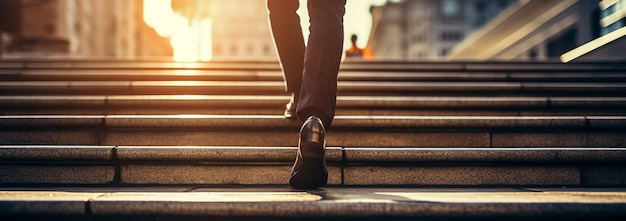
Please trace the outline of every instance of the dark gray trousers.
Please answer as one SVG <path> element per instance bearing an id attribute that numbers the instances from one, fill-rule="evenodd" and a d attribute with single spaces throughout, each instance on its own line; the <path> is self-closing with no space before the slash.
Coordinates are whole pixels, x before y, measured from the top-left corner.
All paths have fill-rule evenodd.
<path id="1" fill-rule="evenodd" d="M 304 120 L 312 115 L 319 117 L 323 122 L 327 129 L 331 126 L 335 113 L 337 90 L 337 76 L 343 51 L 343 17 L 345 13 L 346 0 L 308 0 L 307 5 L 310 18 L 310 34 L 306 48 L 301 30 L 300 19 L 296 12 L 299 6 L 298 0 L 267 0 L 270 24 L 283 71 L 287 91 L 295 93 L 297 101 L 297 115 L 300 120 Z"/>

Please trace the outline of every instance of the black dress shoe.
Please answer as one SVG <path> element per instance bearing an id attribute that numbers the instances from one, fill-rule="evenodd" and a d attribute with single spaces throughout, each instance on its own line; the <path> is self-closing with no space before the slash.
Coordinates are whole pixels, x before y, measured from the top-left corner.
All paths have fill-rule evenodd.
<path id="1" fill-rule="evenodd" d="M 291 118 L 295 115 L 296 109 L 296 102 L 295 94 L 292 94 L 290 101 L 285 105 L 286 107 L 284 114 L 285 117 L 287 118 Z"/>
<path id="2" fill-rule="evenodd" d="M 315 189 L 326 185 L 328 176 L 327 168 L 325 158 L 325 137 L 326 133 L 322 121 L 318 118 L 314 116 L 310 116 L 303 124 L 300 131 L 299 146 L 296 160 L 292 169 L 290 180 L 290 186 L 297 189 Z"/>

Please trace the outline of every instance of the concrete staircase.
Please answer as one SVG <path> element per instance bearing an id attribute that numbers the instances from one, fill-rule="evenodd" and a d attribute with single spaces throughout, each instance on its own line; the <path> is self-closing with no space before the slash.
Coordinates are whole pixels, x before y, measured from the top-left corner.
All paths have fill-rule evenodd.
<path id="1" fill-rule="evenodd" d="M 0 192 L 0 215 L 15 219 L 27 219 L 35 217 L 83 219 L 202 219 L 209 217 L 224 219 L 348 219 L 496 219 L 544 220 L 565 219 L 620 219 L 626 216 L 626 196 L 622 196 L 626 182 L 626 63 L 604 62 L 563 64 L 548 62 L 353 62 L 341 64 L 337 117 L 328 137 L 329 188 L 306 193 L 289 190 L 286 184 L 296 151 L 299 121 L 281 117 L 287 99 L 278 63 L 258 62 L 177 63 L 157 61 L 61 60 L 0 60 Z M 58 202 L 73 202 L 79 208 L 77 214 L 63 214 L 64 209 L 49 209 Z M 231 195 L 233 191 L 259 200 L 251 203 Z M 322 199 L 290 204 L 285 201 L 318 196 Z M 107 196 L 129 191 L 141 194 L 123 194 L 111 201 Z M 212 193 L 228 200 L 212 201 Z M 146 213 L 127 213 L 130 207 Z M 543 193 L 556 197 L 541 201 Z M 485 200 L 466 201 L 474 196 Z"/>

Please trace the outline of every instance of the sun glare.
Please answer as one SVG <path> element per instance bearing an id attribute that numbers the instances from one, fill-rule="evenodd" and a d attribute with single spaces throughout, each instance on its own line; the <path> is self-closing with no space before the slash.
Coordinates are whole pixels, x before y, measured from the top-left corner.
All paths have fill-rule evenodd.
<path id="1" fill-rule="evenodd" d="M 173 51 L 173 57 L 174 61 L 185 62 L 208 61 L 212 59 L 212 48 L 211 19 L 191 20 L 176 13 L 171 7 L 171 0 L 151 0 L 149 1 L 144 1 L 144 20 L 148 26 L 152 27 L 160 36 L 169 38 Z"/>
<path id="2" fill-rule="evenodd" d="M 213 59 L 212 48 L 212 20 L 209 18 L 189 18 L 175 12 L 172 6 L 172 0 L 143 0 L 144 20 L 148 26 L 152 27 L 160 36 L 168 38 L 173 49 L 173 60 L 180 62 L 208 61 Z M 351 48 L 350 38 L 352 34 L 358 35 L 358 43 L 359 47 L 364 48 L 367 44 L 369 34 L 371 27 L 371 18 L 369 12 L 369 8 L 373 5 L 381 5 L 388 0 L 360 0 L 358 1 L 348 1 L 346 8 L 345 24 L 344 24 L 346 35 L 344 41 L 344 50 Z M 305 38 L 309 33 L 308 25 L 309 19 L 305 0 L 301 0 L 301 6 L 297 13 L 301 15 L 302 29 Z M 207 7 L 207 4 L 202 6 L 197 6 L 201 12 L 203 7 Z"/>

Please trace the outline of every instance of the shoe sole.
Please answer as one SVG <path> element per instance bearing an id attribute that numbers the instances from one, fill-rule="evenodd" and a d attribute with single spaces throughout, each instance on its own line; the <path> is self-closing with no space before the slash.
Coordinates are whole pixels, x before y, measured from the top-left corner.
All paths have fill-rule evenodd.
<path id="1" fill-rule="evenodd" d="M 316 189 L 327 184 L 328 175 L 326 163 L 324 154 L 325 154 L 323 143 L 309 142 L 301 142 L 300 149 L 302 156 L 300 170 L 291 176 L 290 181 L 291 186 L 298 189 Z"/>

